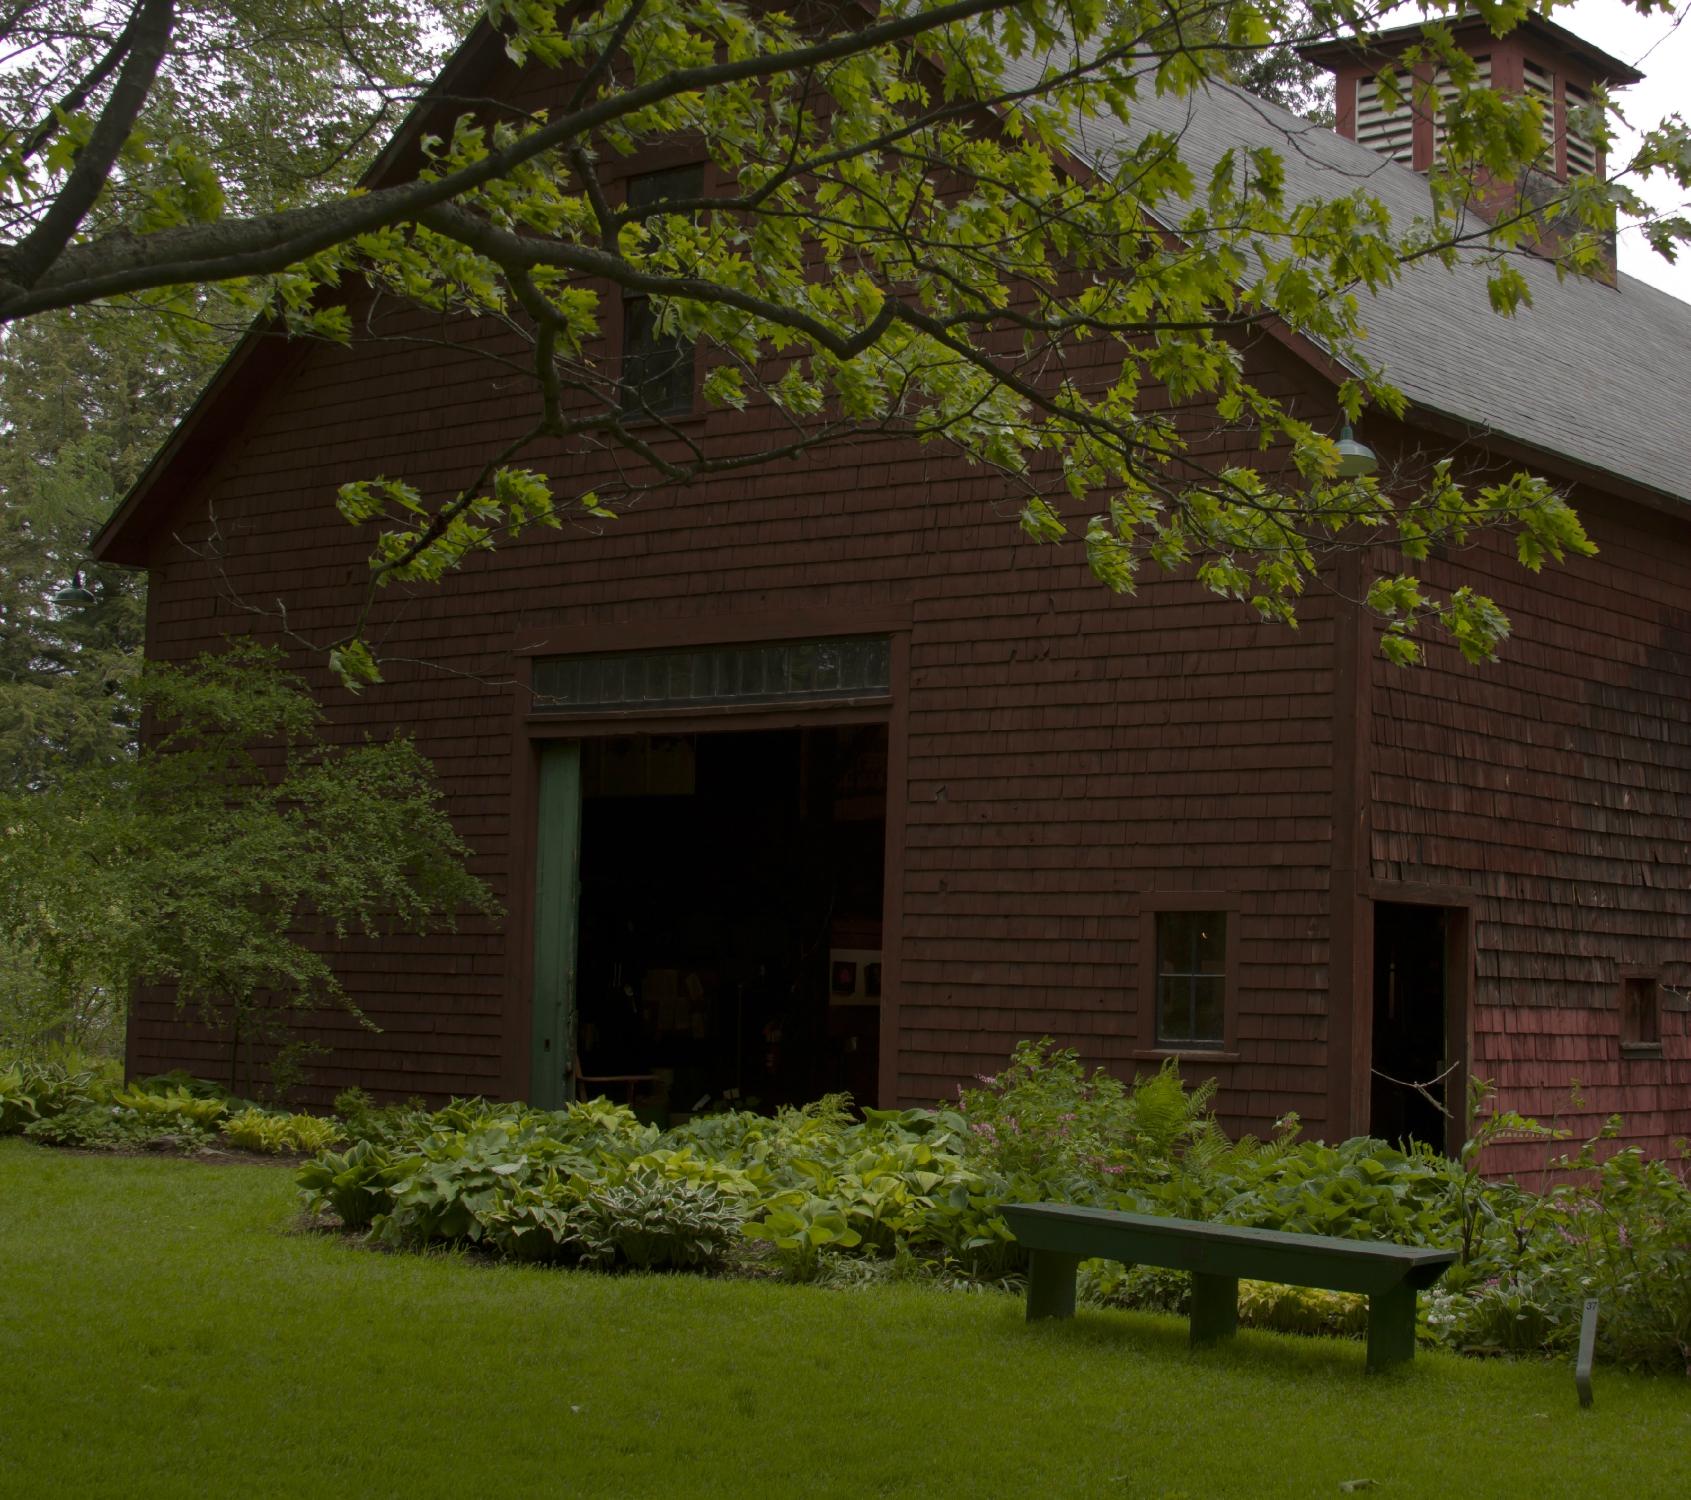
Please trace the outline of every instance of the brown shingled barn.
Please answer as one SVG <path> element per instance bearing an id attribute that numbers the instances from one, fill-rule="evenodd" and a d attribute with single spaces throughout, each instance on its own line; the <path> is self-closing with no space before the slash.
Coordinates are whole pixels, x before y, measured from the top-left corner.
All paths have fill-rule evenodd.
<path id="1" fill-rule="evenodd" d="M 863 1103 L 933 1102 L 1028 1038 L 1049 1035 L 1124 1074 L 1176 1056 L 1190 1078 L 1217 1077 L 1223 1119 L 1259 1133 L 1289 1111 L 1329 1139 L 1365 1131 L 1447 1143 L 1469 1075 L 1494 1079 L 1504 1104 L 1585 1131 L 1614 1110 L 1653 1148 L 1691 1131 L 1691 420 L 1691 307 L 1631 279 L 1558 281 L 1548 261 L 1526 256 L 1533 308 L 1495 319 L 1477 267 L 1418 269 L 1367 312 L 1372 348 L 1411 403 L 1402 423 L 1370 416 L 1364 436 L 1388 464 L 1454 452 L 1471 469 L 1526 465 L 1568 487 L 1601 555 L 1535 576 L 1515 566 L 1505 537 L 1426 565 L 1434 584 L 1467 577 L 1493 594 L 1515 625 L 1500 663 L 1472 668 L 1441 644 L 1419 670 L 1388 666 L 1349 585 L 1307 602 L 1298 631 L 1264 623 L 1183 578 L 1148 577 L 1132 600 L 1103 592 L 1076 547 L 1031 546 L 989 479 L 941 451 L 887 436 L 649 498 L 597 534 L 540 532 L 476 557 L 439 587 L 381 601 L 386 684 L 353 698 L 302 653 L 337 734 L 411 732 L 439 769 L 454 820 L 508 914 L 447 936 L 342 945 L 336 971 L 379 1032 L 336 1012 L 313 1016 L 315 1099 L 355 1082 L 384 1096 L 482 1093 L 560 1102 L 579 1078 L 678 1114 L 726 1096 L 782 1102 L 847 1088 Z M 175 661 L 275 623 L 243 606 L 282 599 L 301 637 L 335 635 L 365 570 L 369 544 L 328 503 L 338 484 L 384 471 L 449 490 L 521 419 L 474 349 L 503 336 L 485 326 L 453 329 L 453 348 L 417 313 L 342 348 L 251 334 L 96 542 L 99 557 L 149 571 L 148 655 Z M 1267 133 L 1284 147 L 1291 188 L 1313 194 L 1360 173 L 1406 218 L 1423 209 L 1427 121 L 1383 125 L 1370 90 L 1380 54 L 1334 54 L 1342 138 L 1228 89 L 1142 103 L 1135 124 L 1180 130 L 1195 162 Z M 1564 175 L 1587 147 L 1564 128 L 1579 91 L 1636 75 L 1550 23 L 1533 19 L 1503 42 L 1469 27 L 1497 87 L 1549 87 Z M 1295 338 L 1261 335 L 1243 351 L 1260 384 L 1335 425 L 1339 362 Z M 151 993 L 132 1014 L 129 1069 L 218 1072 L 224 1045 Z M 534 92 L 483 35 L 452 64 L 457 91 Z M 766 415 L 699 408 L 676 421 L 710 442 L 753 441 Z M 611 191 L 687 162 L 634 160 L 612 167 Z M 591 455 L 570 454 L 570 483 L 588 484 Z"/>

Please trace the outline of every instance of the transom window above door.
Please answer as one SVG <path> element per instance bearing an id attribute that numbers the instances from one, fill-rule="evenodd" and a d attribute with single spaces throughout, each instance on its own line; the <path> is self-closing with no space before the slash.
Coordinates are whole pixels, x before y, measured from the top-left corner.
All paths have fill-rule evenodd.
<path id="1" fill-rule="evenodd" d="M 555 657 L 537 660 L 533 672 L 534 713 L 551 715 L 720 706 L 739 706 L 886 698 L 890 696 L 891 654 L 887 636 L 849 637 Z"/>

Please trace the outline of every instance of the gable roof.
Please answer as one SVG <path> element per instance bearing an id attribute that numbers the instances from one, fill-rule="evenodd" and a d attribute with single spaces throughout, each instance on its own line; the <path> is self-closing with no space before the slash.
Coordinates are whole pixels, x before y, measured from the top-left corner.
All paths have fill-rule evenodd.
<path id="1" fill-rule="evenodd" d="M 1486 267 L 1478 254 L 1466 254 L 1449 270 L 1431 258 L 1406 268 L 1398 283 L 1363 301 L 1368 353 L 1417 409 L 1458 421 L 1480 437 L 1495 434 L 1682 501 L 1691 501 L 1691 419 L 1686 416 L 1686 392 L 1691 389 L 1691 304 L 1623 274 L 1614 288 L 1578 275 L 1559 278 L 1551 261 L 1524 249 L 1511 257 L 1531 289 L 1532 304 L 1505 318 L 1491 310 Z M 1098 162 L 1151 129 L 1180 135 L 1182 156 L 1201 182 L 1228 148 L 1274 146 L 1284 161 L 1288 199 L 1331 197 L 1363 187 L 1383 200 L 1399 228 L 1432 211 L 1427 181 L 1412 169 L 1229 85 L 1212 85 L 1186 98 L 1142 96 L 1126 129 L 1111 119 L 1086 122 L 1086 147 Z"/>
<path id="2" fill-rule="evenodd" d="M 1691 389 L 1691 305 L 1623 274 L 1614 289 L 1578 276 L 1558 280 L 1553 264 L 1532 252 L 1516 255 L 1534 303 L 1506 319 L 1491 311 L 1485 268 L 1471 255 L 1450 270 L 1430 260 L 1408 269 L 1397 284 L 1369 299 L 1363 317 L 1371 356 L 1422 413 L 1450 419 L 1481 440 L 1492 434 L 1626 481 L 1674 501 L 1691 501 L 1691 423 L 1684 414 L 1684 392 Z M 1213 84 L 1184 97 L 1146 93 L 1136 101 L 1129 126 L 1105 117 L 1083 122 L 1079 154 L 1096 166 L 1151 129 L 1179 135 L 1183 157 L 1201 182 L 1228 148 L 1269 145 L 1281 152 L 1290 199 L 1334 196 L 1364 184 L 1386 203 L 1399 227 L 1430 211 L 1429 187 L 1419 173 L 1231 85 Z M 233 351 L 91 543 L 92 557 L 135 566 L 145 561 L 144 523 L 167 504 L 166 479 L 190 477 L 218 436 L 207 422 L 249 382 L 258 385 L 284 364 L 273 329 L 261 319 Z M 394 175 L 426 123 L 502 55 L 498 33 L 484 23 L 475 27 L 362 180 L 366 186 Z M 1287 341 L 1329 379 L 1336 362 L 1299 335 Z"/>

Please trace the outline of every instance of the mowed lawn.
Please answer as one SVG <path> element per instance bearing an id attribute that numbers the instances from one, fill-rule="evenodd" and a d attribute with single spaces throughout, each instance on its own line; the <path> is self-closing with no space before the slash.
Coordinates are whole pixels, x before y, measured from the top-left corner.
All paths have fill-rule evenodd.
<path id="1" fill-rule="evenodd" d="M 1183 1320 L 1093 1311 L 1066 1325 L 1026 1326 L 1018 1299 L 905 1288 L 845 1292 L 674 1276 L 617 1277 L 488 1266 L 462 1257 L 378 1254 L 298 1229 L 295 1190 L 285 1169 L 69 1155 L 0 1140 L 0 1495 L 223 1495 L 764 1497 L 863 1496 L 1332 1496 L 1357 1479 L 1390 1496 L 1682 1496 L 1691 1494 L 1691 1382 L 1598 1372 L 1596 1408 L 1579 1411 L 1568 1368 L 1421 1357 L 1404 1373 L 1365 1379 L 1360 1345 L 1244 1333 L 1231 1349 L 1190 1354 Z"/>

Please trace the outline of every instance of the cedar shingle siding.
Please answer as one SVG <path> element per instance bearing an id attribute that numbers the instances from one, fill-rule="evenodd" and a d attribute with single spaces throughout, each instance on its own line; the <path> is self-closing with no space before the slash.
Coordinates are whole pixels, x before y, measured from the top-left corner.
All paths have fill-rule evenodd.
<path id="1" fill-rule="evenodd" d="M 318 654 L 294 648 L 341 738 L 406 731 L 436 764 L 454 820 L 509 915 L 442 936 L 343 945 L 336 968 L 380 1033 L 331 1012 L 308 1028 L 332 1052 L 311 1065 L 316 1102 L 355 1082 L 386 1095 L 523 1094 L 529 1077 L 534 751 L 522 684 L 533 655 L 870 631 L 894 637 L 888 820 L 891 860 L 880 1102 L 932 1102 L 1027 1038 L 1047 1034 L 1122 1072 L 1154 1066 L 1141 1013 L 1143 921 L 1159 897 L 1214 893 L 1227 908 L 1233 958 L 1228 1049 L 1188 1068 L 1221 1081 L 1217 1105 L 1231 1125 L 1262 1132 L 1289 1110 L 1330 1138 L 1364 1125 L 1373 899 L 1470 906 L 1475 970 L 1466 1059 L 1512 1106 L 1588 1129 L 1613 1109 L 1654 1146 L 1691 1131 L 1691 1065 L 1685 1004 L 1691 848 L 1691 551 L 1682 514 L 1646 507 L 1636 487 L 1581 491 L 1580 508 L 1603 554 L 1533 578 L 1490 541 L 1427 573 L 1472 578 L 1494 593 L 1516 624 L 1501 665 L 1472 669 L 1441 645 L 1421 671 L 1386 667 L 1352 606 L 1314 592 L 1297 631 L 1262 623 L 1186 581 L 1147 575 L 1136 599 L 1114 599 L 1088 575 L 1079 545 L 1034 547 L 994 483 L 938 447 L 881 439 L 685 489 L 661 489 L 601 528 L 537 533 L 473 559 L 439 588 L 385 590 L 372 619 L 388 682 L 356 698 L 327 679 Z M 392 473 L 437 496 L 455 488 L 528 419 L 520 396 L 468 351 L 363 341 L 256 354 L 234 374 L 105 545 L 150 567 L 148 654 L 177 661 L 243 632 L 280 640 L 277 599 L 299 639 L 329 640 L 348 627 L 367 573 L 368 538 L 339 521 L 331 502 L 338 483 Z M 131 1026 L 129 1068 L 227 1074 L 226 1045 L 146 995 Z M 1265 335 L 1247 351 L 1258 380 L 1317 422 L 1336 418 L 1328 371 Z M 1620 968 L 1657 967 L 1663 983 L 1662 1060 L 1620 1059 Z M 1369 425 L 1383 459 L 1452 448 L 1454 439 L 1416 419 Z M 711 443 L 755 444 L 769 423 L 756 409 L 695 419 Z M 591 456 L 551 456 L 560 484 L 578 492 L 596 482 Z M 386 317 L 385 332 L 440 333 L 425 317 Z M 501 330 L 458 326 L 455 341 L 498 343 Z M 1582 1112 L 1563 1105 L 1572 1078 L 1585 1086 Z"/>

